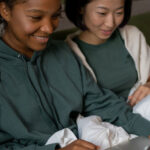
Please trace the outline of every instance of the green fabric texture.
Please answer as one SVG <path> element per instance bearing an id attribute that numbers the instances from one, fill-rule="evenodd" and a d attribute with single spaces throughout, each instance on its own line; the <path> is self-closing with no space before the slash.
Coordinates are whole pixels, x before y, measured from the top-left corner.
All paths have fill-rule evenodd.
<path id="1" fill-rule="evenodd" d="M 131 57 L 124 45 L 124 43 L 118 30 L 117 29 L 110 38 L 104 43 L 99 45 L 95 45 L 89 44 L 80 40 L 77 36 L 74 40 L 78 45 L 80 49 L 83 53 L 85 56 L 87 61 L 90 65 L 96 75 L 99 86 L 109 89 L 119 96 L 120 97 L 121 96 L 125 98 L 126 101 L 130 90 L 134 85 L 138 78 L 137 73 L 134 62 Z M 110 75 L 111 72 L 111 77 Z"/>
<path id="2" fill-rule="evenodd" d="M 76 118 L 79 113 L 85 116 L 90 115 L 100 115 L 104 121 L 107 121 L 123 127 L 127 132 L 139 135 L 148 136 L 150 132 L 150 122 L 138 115 L 132 113 L 132 109 L 122 99 L 118 99 L 112 92 L 106 89 L 99 89 L 94 80 L 82 64 L 71 51 L 64 42 L 49 41 L 47 48 L 41 52 L 35 52 L 31 60 L 29 60 L 9 47 L 2 41 L 0 39 L 0 150 L 54 150 L 57 143 L 45 146 L 45 144 L 49 137 L 55 132 L 64 128 L 70 128 L 75 134 L 77 136 Z"/>

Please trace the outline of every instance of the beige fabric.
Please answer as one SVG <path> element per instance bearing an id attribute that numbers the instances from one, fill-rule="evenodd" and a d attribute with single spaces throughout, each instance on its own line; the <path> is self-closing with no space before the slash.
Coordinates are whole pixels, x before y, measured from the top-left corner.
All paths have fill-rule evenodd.
<path id="1" fill-rule="evenodd" d="M 96 82 L 97 82 L 96 76 L 95 76 L 94 72 L 90 66 L 87 62 L 85 57 L 78 46 L 73 40 L 72 42 L 72 38 L 73 38 L 81 33 L 79 32 L 81 31 L 78 31 L 74 33 L 67 36 L 66 40 L 65 40 L 71 48 L 77 55 L 78 56 L 81 58 L 82 62 L 84 65 L 90 72 Z"/>

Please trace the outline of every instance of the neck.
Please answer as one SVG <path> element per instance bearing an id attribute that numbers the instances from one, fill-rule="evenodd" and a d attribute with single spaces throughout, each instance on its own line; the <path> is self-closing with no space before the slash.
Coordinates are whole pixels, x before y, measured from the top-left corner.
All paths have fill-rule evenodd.
<path id="1" fill-rule="evenodd" d="M 89 44 L 96 45 L 103 44 L 106 40 L 101 39 L 95 35 L 91 33 L 88 31 L 84 31 L 80 33 L 82 34 L 79 35 L 79 39 Z"/>

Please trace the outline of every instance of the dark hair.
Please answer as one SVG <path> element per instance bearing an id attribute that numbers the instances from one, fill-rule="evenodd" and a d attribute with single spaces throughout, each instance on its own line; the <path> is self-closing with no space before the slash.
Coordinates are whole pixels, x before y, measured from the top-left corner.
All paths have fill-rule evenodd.
<path id="1" fill-rule="evenodd" d="M 0 0 L 0 3 L 4 2 L 10 9 L 17 3 L 23 3 L 27 1 L 28 0 Z M 2 17 L 0 13 L 0 36 L 2 36 L 4 32 L 5 27 L 7 24 L 7 23 Z"/>
<path id="2" fill-rule="evenodd" d="M 65 3 L 65 9 L 66 15 L 68 18 L 74 25 L 83 30 L 86 30 L 87 29 L 83 22 L 83 15 L 81 13 L 81 9 L 85 7 L 86 5 L 92 1 L 93 0 L 66 0 Z M 125 13 L 124 18 L 122 22 L 119 27 L 122 27 L 127 24 L 130 18 L 131 14 L 132 0 L 125 0 Z"/>
<path id="3" fill-rule="evenodd" d="M 15 5 L 13 4 L 19 3 L 23 3 L 27 1 L 28 0 L 0 0 L 0 2 L 2 2 L 6 3 L 9 8 L 11 8 Z"/>

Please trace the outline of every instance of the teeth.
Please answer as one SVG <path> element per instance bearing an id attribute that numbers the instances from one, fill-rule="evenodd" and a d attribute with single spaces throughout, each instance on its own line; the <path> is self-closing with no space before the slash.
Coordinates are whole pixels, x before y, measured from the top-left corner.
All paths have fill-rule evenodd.
<path id="1" fill-rule="evenodd" d="M 33 36 L 36 40 L 42 43 L 47 43 L 47 42 L 49 38 L 48 36 Z"/>
<path id="2" fill-rule="evenodd" d="M 35 36 L 35 38 L 40 39 L 47 39 L 49 37 L 43 37 Z"/>

